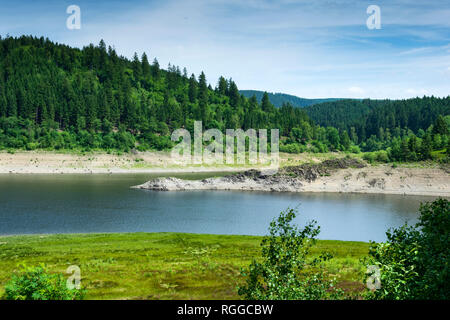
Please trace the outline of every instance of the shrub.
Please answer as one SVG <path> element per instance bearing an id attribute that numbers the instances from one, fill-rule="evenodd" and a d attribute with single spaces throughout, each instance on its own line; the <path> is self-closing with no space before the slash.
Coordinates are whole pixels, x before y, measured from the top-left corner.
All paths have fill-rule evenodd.
<path id="1" fill-rule="evenodd" d="M 26 150 L 30 151 L 33 150 L 37 149 L 38 148 L 38 144 L 37 143 L 29 142 L 31 143 L 27 143 L 26 146 Z"/>
<path id="2" fill-rule="evenodd" d="M 389 157 L 387 152 L 383 150 L 382 150 L 375 152 L 375 160 L 379 162 L 389 163 Z"/>
<path id="3" fill-rule="evenodd" d="M 152 148 L 158 150 L 166 150 L 170 149 L 173 145 L 173 142 L 172 142 L 170 137 L 164 136 L 159 136 L 154 134 L 150 134 L 148 138 L 148 145 Z"/>
<path id="4" fill-rule="evenodd" d="M 68 289 L 66 285 L 66 280 L 62 274 L 49 274 L 44 267 L 40 266 L 38 267 L 23 267 L 22 273 L 13 275 L 11 280 L 6 284 L 4 298 L 7 300 L 81 300 L 85 295 L 85 290 Z"/>
<path id="5" fill-rule="evenodd" d="M 325 274 L 321 268 L 323 262 L 331 258 L 331 254 L 324 254 L 313 260 L 307 260 L 310 250 L 315 242 L 315 238 L 319 233 L 320 227 L 315 227 L 315 221 L 311 222 L 301 230 L 290 222 L 296 217 L 294 210 L 290 209 L 281 213 L 279 217 L 270 223 L 269 236 L 264 237 L 261 243 L 262 249 L 262 257 L 261 262 L 254 260 L 247 269 L 241 271 L 246 280 L 246 284 L 238 289 L 238 293 L 246 299 L 251 300 L 289 300 L 294 299 L 306 300 L 336 298 L 342 296 L 342 291 L 334 288 L 334 281 L 326 279 Z"/>
<path id="6" fill-rule="evenodd" d="M 306 147 L 297 143 L 289 143 L 291 144 L 283 145 L 285 144 L 280 145 L 280 151 L 283 152 L 296 154 L 294 153 L 301 153 L 305 151 Z"/>
<path id="7" fill-rule="evenodd" d="M 363 159 L 370 163 L 373 163 L 375 159 L 374 153 L 370 152 L 368 152 L 363 155 Z"/>
<path id="8" fill-rule="evenodd" d="M 136 148 L 138 151 L 143 152 L 148 150 L 151 148 L 147 145 L 149 144 L 143 143 L 142 143 L 138 145 L 137 144 Z"/>
<path id="9" fill-rule="evenodd" d="M 372 244 L 369 254 L 368 264 L 377 266 L 380 270 L 381 289 L 368 292 L 368 299 L 391 299 L 395 300 L 412 299 L 437 299 L 448 300 L 450 296 L 450 272 L 449 268 L 450 254 L 450 202 L 445 199 L 438 199 L 433 202 L 421 205 L 419 221 L 415 226 L 405 225 L 397 229 L 390 230 L 386 233 L 388 239 L 387 243 Z"/>
<path id="10" fill-rule="evenodd" d="M 359 154 L 361 151 L 359 147 L 355 145 L 351 145 L 349 151 L 352 153 Z"/>
<path id="11" fill-rule="evenodd" d="M 312 146 L 311 151 L 315 153 L 324 153 L 328 152 L 328 149 L 326 145 L 316 140 L 315 140 L 311 142 Z"/>

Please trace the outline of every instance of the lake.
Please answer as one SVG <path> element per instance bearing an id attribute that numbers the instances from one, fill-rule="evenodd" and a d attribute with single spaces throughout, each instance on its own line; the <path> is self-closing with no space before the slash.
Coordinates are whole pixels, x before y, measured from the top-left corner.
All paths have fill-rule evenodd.
<path id="1" fill-rule="evenodd" d="M 142 183 L 154 177 L 168 175 L 134 174 L 118 174 L 114 175 L 0 175 L 0 235 L 25 234 L 133 232 L 174 232 L 224 234 L 265 235 L 271 220 L 286 208 L 297 208 L 299 212 L 295 223 L 302 224 L 313 219 L 318 221 L 321 228 L 320 239 L 367 241 L 384 241 L 386 228 L 401 226 L 404 222 L 413 223 L 417 220 L 419 204 L 423 201 L 432 201 L 434 197 L 362 194 L 316 193 L 277 193 L 218 191 L 163 192 L 132 189 L 128 187 Z M 175 174 L 170 175 L 185 178 L 204 178 L 212 175 L 208 174 Z"/>

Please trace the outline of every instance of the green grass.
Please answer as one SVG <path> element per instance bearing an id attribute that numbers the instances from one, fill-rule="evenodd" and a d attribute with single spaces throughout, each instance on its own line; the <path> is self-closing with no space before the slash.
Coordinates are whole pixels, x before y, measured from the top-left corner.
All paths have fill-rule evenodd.
<path id="1" fill-rule="evenodd" d="M 4 291 L 4 286 L 14 272 L 18 271 L 21 262 L 32 267 L 44 263 L 51 272 L 63 272 L 71 265 L 78 265 L 81 269 L 82 283 L 88 290 L 87 299 L 239 299 L 236 288 L 241 281 L 240 269 L 248 265 L 252 259 L 260 256 L 260 245 L 261 237 L 251 236 L 204 235 L 194 234 L 166 233 L 130 233 L 128 234 L 96 234 L 9 236 L 0 237 L 0 296 Z M 312 253 L 316 255 L 323 251 L 331 252 L 336 257 L 326 263 L 326 269 L 329 274 L 338 278 L 339 286 L 351 292 L 357 292 L 362 289 L 361 275 L 364 271 L 360 259 L 367 255 L 369 244 L 362 242 L 330 241 L 319 241 Z"/>

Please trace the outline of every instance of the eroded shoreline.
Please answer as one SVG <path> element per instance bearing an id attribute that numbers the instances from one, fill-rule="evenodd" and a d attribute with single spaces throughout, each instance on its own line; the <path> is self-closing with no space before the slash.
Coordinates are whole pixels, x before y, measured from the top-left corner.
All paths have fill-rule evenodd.
<path id="1" fill-rule="evenodd" d="M 336 158 L 339 154 L 322 155 L 308 154 L 293 155 L 289 154 L 280 154 L 283 167 L 278 175 L 273 176 L 265 175 L 257 168 L 233 166 L 210 166 L 182 167 L 171 165 L 170 152 L 151 152 L 119 155 L 102 153 L 84 154 L 44 152 L 18 152 L 14 154 L 0 152 L 0 174 L 162 174 L 230 172 L 229 176 L 199 180 L 183 180 L 175 178 L 160 178 L 135 187 L 143 189 L 167 191 L 184 190 L 230 190 L 280 192 L 325 192 L 368 193 L 435 196 L 450 197 L 450 172 L 447 167 L 410 168 L 403 165 L 394 168 L 391 164 L 371 166 L 339 162 L 346 158 Z"/>
<path id="2" fill-rule="evenodd" d="M 185 180 L 171 177 L 154 179 L 132 188 L 151 190 L 166 191 L 217 190 L 254 191 L 277 192 L 324 192 L 347 193 L 367 193 L 434 196 L 450 197 L 450 179 L 449 174 L 446 170 L 438 168 L 434 169 L 418 168 L 396 168 L 386 165 L 374 167 L 368 166 L 356 159 L 343 159 L 327 160 L 320 164 L 307 164 L 282 168 L 276 175 L 267 175 L 263 171 L 251 170 L 221 177 L 198 180 Z"/>

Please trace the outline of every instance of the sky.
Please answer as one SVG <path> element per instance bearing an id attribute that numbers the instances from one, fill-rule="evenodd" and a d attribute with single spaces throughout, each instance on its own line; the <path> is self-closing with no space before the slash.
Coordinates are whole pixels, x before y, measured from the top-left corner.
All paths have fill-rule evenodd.
<path id="1" fill-rule="evenodd" d="M 0 1 L 0 35 L 30 35 L 47 37 L 53 41 L 81 48 L 91 43 L 98 44 L 102 38 L 120 54 L 131 58 L 136 51 L 140 55 L 145 51 L 152 61 L 155 56 L 164 69 L 170 63 L 197 75 L 204 70 L 208 82 L 215 86 L 219 77 L 232 78 L 240 88 L 286 93 L 307 98 L 343 97 L 348 98 L 401 99 L 425 95 L 450 96 L 450 1 L 446 0 L 373 0 L 369 1 L 331 0 L 158 0 L 151 1 L 133 0 L 126 1 L 110 0 L 89 1 L 85 0 Z M 70 15 L 66 12 L 68 5 L 76 5 L 80 8 L 81 28 L 72 30 L 65 26 Z M 369 29 L 366 22 L 374 13 L 366 11 L 371 4 L 380 8 L 380 29 Z"/>

